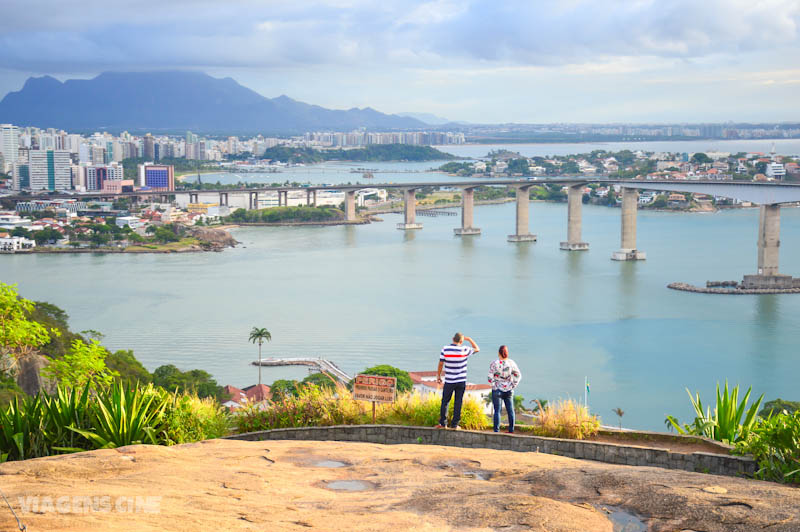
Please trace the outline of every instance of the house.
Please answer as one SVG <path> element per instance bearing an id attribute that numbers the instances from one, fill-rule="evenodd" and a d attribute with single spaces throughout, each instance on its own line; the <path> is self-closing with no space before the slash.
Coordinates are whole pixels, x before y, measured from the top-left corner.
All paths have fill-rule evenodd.
<path id="1" fill-rule="evenodd" d="M 667 201 L 668 201 L 668 205 L 673 206 L 686 206 L 687 202 L 685 195 L 676 193 L 673 193 L 668 196 Z"/>
<path id="2" fill-rule="evenodd" d="M 648 191 L 650 192 L 645 192 L 640 195 L 638 201 L 639 205 L 648 205 L 654 202 L 656 197 L 656 193 L 652 191 Z"/>
<path id="3" fill-rule="evenodd" d="M 36 246 L 35 241 L 24 237 L 10 236 L 10 233 L 3 232 L 0 235 L 0 252 L 8 252 L 13 253 L 17 251 L 31 249 Z"/>
<path id="4" fill-rule="evenodd" d="M 223 386 L 223 397 L 228 397 L 221 405 L 232 411 L 242 408 L 248 405 L 266 402 L 271 398 L 271 391 L 269 386 L 262 384 L 260 385 L 252 385 L 242 389 L 229 385 Z"/>
<path id="5" fill-rule="evenodd" d="M 432 394 L 437 395 L 441 395 L 442 391 L 442 386 L 436 382 L 437 371 L 419 371 L 417 372 L 409 372 L 409 376 L 413 383 L 413 391 L 420 394 L 423 399 Z M 485 397 L 491 396 L 492 387 L 488 384 L 479 384 L 467 383 L 464 398 L 472 397 L 483 405 L 486 412 L 491 414 L 492 408 L 491 404 L 484 401 Z"/>

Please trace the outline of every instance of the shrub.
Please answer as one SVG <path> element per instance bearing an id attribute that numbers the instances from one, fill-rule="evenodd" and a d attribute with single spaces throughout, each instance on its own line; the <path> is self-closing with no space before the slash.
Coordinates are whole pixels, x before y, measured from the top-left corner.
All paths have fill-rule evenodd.
<path id="1" fill-rule="evenodd" d="M 278 428 L 315 426 L 348 425 L 372 423 L 372 408 L 370 403 L 354 399 L 351 392 L 342 384 L 337 384 L 335 388 L 331 388 L 302 383 L 297 385 L 297 395 L 287 394 L 275 398 L 271 403 L 251 405 L 235 414 L 234 422 L 239 433 Z M 377 404 L 376 409 L 376 422 L 384 424 L 434 426 L 438 421 L 441 397 L 433 395 L 423 398 L 417 393 L 399 394 L 396 402 L 389 404 Z M 488 420 L 479 401 L 467 397 L 463 403 L 461 424 L 463 428 L 476 430 L 488 427 Z M 450 406 L 450 417 L 452 417 L 453 402 Z"/>
<path id="2" fill-rule="evenodd" d="M 230 419 L 224 408 L 211 398 L 199 398 L 196 394 L 185 393 L 173 395 L 165 410 L 164 417 L 163 440 L 169 445 L 178 444 L 222 437 L 228 435 L 230 431 Z"/>
<path id="3" fill-rule="evenodd" d="M 590 414 L 587 407 L 571 399 L 549 402 L 545 405 L 537 404 L 537 413 L 531 431 L 538 435 L 543 436 L 583 440 L 598 433 L 600 426 L 600 422 L 597 416 Z"/>
<path id="4" fill-rule="evenodd" d="M 793 413 L 782 411 L 781 413 L 764 418 L 759 418 L 750 431 L 747 438 L 737 443 L 737 451 L 752 454 L 759 467 L 756 473 L 756 478 L 775 481 L 800 484 L 800 410 Z"/>

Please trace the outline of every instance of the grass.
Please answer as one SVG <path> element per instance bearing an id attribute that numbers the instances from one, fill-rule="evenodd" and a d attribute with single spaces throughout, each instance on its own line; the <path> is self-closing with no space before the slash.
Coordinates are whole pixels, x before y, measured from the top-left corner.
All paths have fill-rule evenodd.
<path id="1" fill-rule="evenodd" d="M 598 417 L 589 413 L 587 407 L 571 399 L 548 402 L 545 406 L 540 406 L 534 419 L 534 423 L 526 427 L 520 426 L 520 431 L 527 431 L 539 436 L 552 437 L 581 440 L 589 438 L 597 434 L 600 428 L 600 421 Z"/>
<path id="2" fill-rule="evenodd" d="M 139 252 L 155 250 L 166 251 L 175 251 L 193 246 L 194 245 L 199 245 L 200 241 L 194 237 L 186 237 L 178 241 L 164 244 L 144 244 L 128 246 L 125 250 L 127 252 Z"/>

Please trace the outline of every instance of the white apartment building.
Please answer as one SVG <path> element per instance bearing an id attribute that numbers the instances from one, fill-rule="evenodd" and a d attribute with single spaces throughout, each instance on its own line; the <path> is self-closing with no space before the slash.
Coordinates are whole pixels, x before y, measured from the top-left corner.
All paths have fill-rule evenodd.
<path id="1" fill-rule="evenodd" d="M 29 168 L 30 188 L 35 191 L 41 190 L 54 191 L 63 191 L 70 190 L 72 185 L 71 159 L 68 151 L 62 150 L 30 150 L 29 155 Z"/>
<path id="2" fill-rule="evenodd" d="M 780 163 L 773 162 L 771 163 L 767 163 L 765 173 L 767 177 L 769 177 L 782 180 L 785 177 L 786 173 L 784 165 Z"/>
<path id="3" fill-rule="evenodd" d="M 9 173 L 18 159 L 19 141 L 19 131 L 18 127 L 10 124 L 0 124 L 0 155 L 2 155 L 3 164 L 0 168 L 4 173 Z"/>

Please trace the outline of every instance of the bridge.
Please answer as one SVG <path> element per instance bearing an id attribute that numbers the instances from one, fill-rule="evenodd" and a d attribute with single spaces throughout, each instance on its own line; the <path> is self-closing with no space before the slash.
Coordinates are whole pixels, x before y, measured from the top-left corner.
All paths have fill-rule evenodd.
<path id="1" fill-rule="evenodd" d="M 671 191 L 704 194 L 750 202 L 761 206 L 757 247 L 757 274 L 744 276 L 744 288 L 800 288 L 800 280 L 778 272 L 780 237 L 780 208 L 782 204 L 800 202 L 800 184 L 723 181 L 667 180 L 627 180 L 576 176 L 555 179 L 500 179 L 441 182 L 290 186 L 255 188 L 170 191 L 143 190 L 113 194 L 94 192 L 86 194 L 50 194 L 37 197 L 25 196 L 10 196 L 5 198 L 19 200 L 68 198 L 79 199 L 159 198 L 165 202 L 182 195 L 188 197 L 188 203 L 198 203 L 199 195 L 218 194 L 220 205 L 229 205 L 230 195 L 248 195 L 248 209 L 257 209 L 259 194 L 277 194 L 279 206 L 288 204 L 289 191 L 306 191 L 306 205 L 316 205 L 318 191 L 344 191 L 345 220 L 356 221 L 356 194 L 367 189 L 391 189 L 401 191 L 404 203 L 404 221 L 396 225 L 399 230 L 420 230 L 424 226 L 416 220 L 416 192 L 423 188 L 448 188 L 461 190 L 461 226 L 453 230 L 456 236 L 480 235 L 480 229 L 474 226 L 474 192 L 476 188 L 488 186 L 504 186 L 516 189 L 516 218 L 515 233 L 508 236 L 508 242 L 535 242 L 538 237 L 530 232 L 529 209 L 530 189 L 535 186 L 560 185 L 567 187 L 567 239 L 559 244 L 564 251 L 580 251 L 589 249 L 589 244 L 582 240 L 582 208 L 583 188 L 588 184 L 616 185 L 622 188 L 620 248 L 612 253 L 612 260 L 642 260 L 646 258 L 645 252 L 638 248 L 636 228 L 639 190 Z"/>

